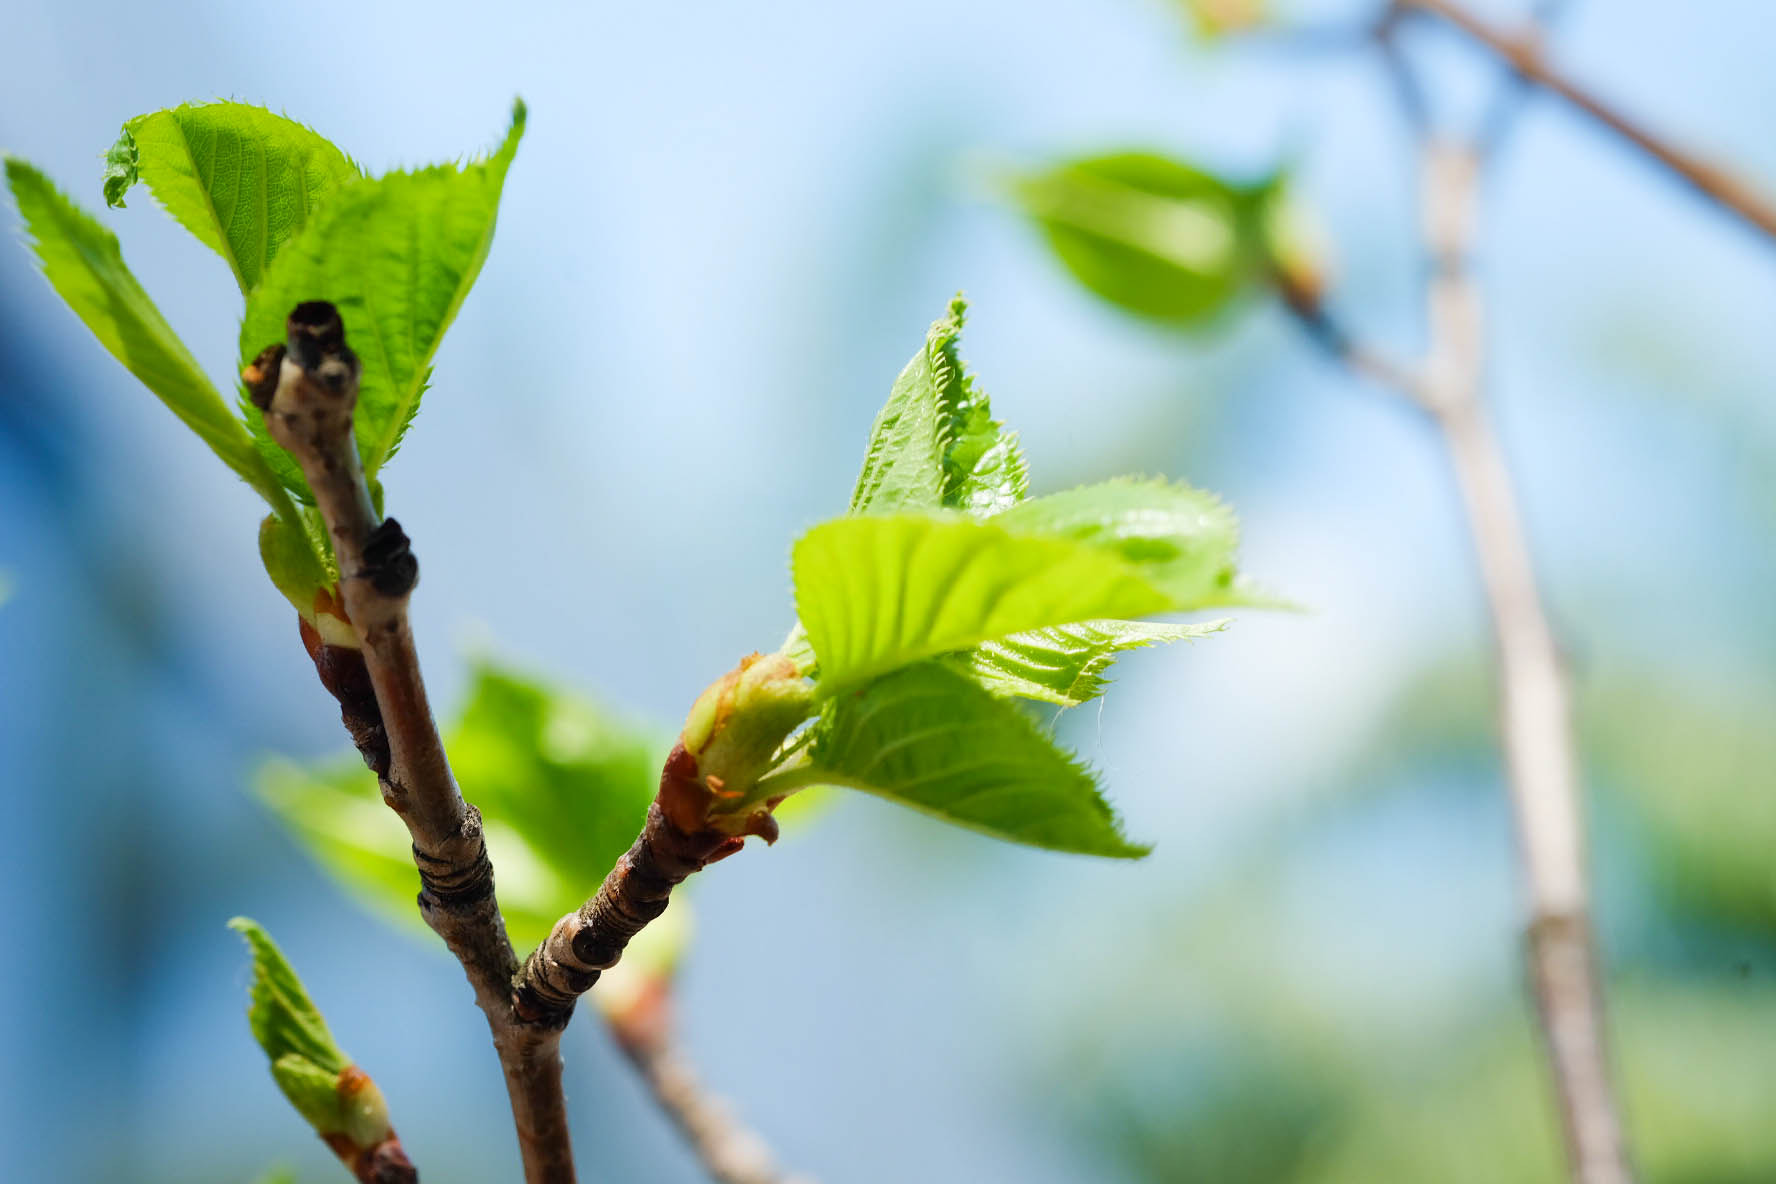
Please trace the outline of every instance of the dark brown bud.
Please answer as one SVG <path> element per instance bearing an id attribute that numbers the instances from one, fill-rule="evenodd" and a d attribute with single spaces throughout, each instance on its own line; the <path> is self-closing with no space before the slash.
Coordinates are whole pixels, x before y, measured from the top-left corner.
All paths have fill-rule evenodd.
<path id="1" fill-rule="evenodd" d="M 358 359 L 346 344 L 344 323 L 335 305 L 325 301 L 310 301 L 297 305 L 286 321 L 288 354 L 315 382 L 336 393 L 341 392 L 355 379 L 359 369 Z"/>
<path id="2" fill-rule="evenodd" d="M 371 532 L 364 546 L 365 574 L 379 594 L 391 597 L 407 596 L 417 583 L 418 571 L 417 560 L 410 550 L 410 542 L 397 520 L 391 517 L 386 519 Z"/>
<path id="3" fill-rule="evenodd" d="M 282 362 L 286 353 L 286 346 L 281 343 L 264 348 L 241 374 L 251 402 L 262 411 L 269 409 L 278 385 Z"/>

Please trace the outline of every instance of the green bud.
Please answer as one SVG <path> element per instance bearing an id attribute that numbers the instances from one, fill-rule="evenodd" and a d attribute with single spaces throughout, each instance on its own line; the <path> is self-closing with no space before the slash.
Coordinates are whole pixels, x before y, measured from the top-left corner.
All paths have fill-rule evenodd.
<path id="1" fill-rule="evenodd" d="M 768 656 L 752 654 L 702 693 L 687 716 L 681 738 L 686 753 L 695 759 L 699 777 L 713 795 L 710 816 L 738 812 L 754 806 L 748 792 L 771 767 L 783 743 L 813 712 L 813 690 L 791 659 L 779 653 Z"/>

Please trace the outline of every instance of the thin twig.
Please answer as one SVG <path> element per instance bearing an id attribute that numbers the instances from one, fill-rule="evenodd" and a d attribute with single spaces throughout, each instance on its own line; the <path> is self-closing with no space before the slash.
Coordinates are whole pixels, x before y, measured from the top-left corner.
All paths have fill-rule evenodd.
<path id="1" fill-rule="evenodd" d="M 1533 985 L 1561 1108 L 1570 1168 L 1575 1184 L 1627 1184 L 1632 1180 L 1611 1080 L 1600 978 L 1588 910 L 1581 788 L 1568 680 L 1546 615 L 1507 463 L 1485 408 L 1482 306 L 1472 269 L 1479 159 L 1472 147 L 1432 137 L 1422 146 L 1423 230 L 1430 267 L 1428 380 L 1432 407 L 1454 466 L 1492 617 L 1499 671 L 1500 727 L 1528 897 L 1528 954 Z"/>
<path id="2" fill-rule="evenodd" d="M 1375 354 L 1333 327 L 1315 300 L 1284 290 L 1285 302 L 1313 340 L 1360 375 L 1388 383 L 1432 415 L 1451 457 L 1492 618 L 1499 667 L 1501 735 L 1528 896 L 1527 952 L 1532 982 L 1560 1106 L 1574 1184 L 1631 1184 L 1611 1081 L 1600 985 L 1588 911 L 1581 795 L 1568 682 L 1540 596 L 1510 473 L 1484 405 L 1485 356 L 1482 300 L 1473 270 L 1481 151 L 1432 132 L 1419 85 L 1392 42 L 1393 19 L 1410 0 L 1397 0 L 1378 29 L 1408 119 L 1420 144 L 1421 226 L 1427 270 L 1427 356 L 1418 368 L 1366 364 Z"/>
<path id="3" fill-rule="evenodd" d="M 1565 76 L 1545 60 L 1535 37 L 1513 36 L 1481 20 L 1453 0 L 1398 0 L 1398 6 L 1439 17 L 1497 56 L 1518 76 L 1564 99 L 1668 169 L 1714 203 L 1731 212 L 1769 238 L 1776 239 L 1776 205 L 1749 182 L 1729 170 L 1659 136 Z"/>
<path id="4" fill-rule="evenodd" d="M 1318 292 L 1300 286 L 1286 270 L 1276 268 L 1271 276 L 1286 309 L 1294 316 L 1298 325 L 1316 345 L 1353 373 L 1407 398 L 1429 410 L 1428 395 L 1422 375 L 1410 365 L 1353 336 L 1326 308 Z"/>
<path id="5" fill-rule="evenodd" d="M 422 887 L 418 902 L 424 919 L 460 960 L 491 1030 L 508 1087 L 527 1184 L 574 1184 L 574 1169 L 561 1085 L 560 1028 L 525 1023 L 514 1013 L 511 984 L 518 964 L 499 913 L 479 812 L 458 791 L 429 707 L 406 610 L 418 566 L 395 519 L 378 520 L 361 468 L 352 429 L 359 369 L 336 308 L 321 301 L 297 306 L 288 319 L 286 344 L 265 349 L 244 376 L 273 436 L 300 464 L 329 533 L 339 565 L 341 607 L 359 642 L 358 648 L 328 644 L 304 623 L 304 638 L 323 683 L 339 702 L 346 727 L 380 782 L 385 801 L 408 826 Z"/>
<path id="6" fill-rule="evenodd" d="M 526 961 L 515 990 L 517 1014 L 530 1024 L 565 1027 L 578 997 L 591 989 L 603 972 L 617 963 L 631 938 L 666 909 L 672 890 L 690 875 L 740 849 L 744 839 L 707 826 L 708 791 L 700 782 L 697 762 L 680 741 L 664 764 L 659 791 L 637 839 L 582 908 L 561 918 Z"/>
<path id="7" fill-rule="evenodd" d="M 1474 138 L 1476 151 L 1484 163 L 1500 151 L 1514 129 L 1535 86 L 1513 69 L 1506 84 L 1498 88 L 1488 108 L 1478 122 Z M 1549 32 L 1568 7 L 1567 0 L 1537 0 L 1532 6 L 1520 39 L 1533 45 L 1538 57 L 1542 54 Z"/>
<path id="8" fill-rule="evenodd" d="M 605 1016 L 617 1043 L 712 1179 L 720 1184 L 814 1184 L 808 1176 L 788 1176 L 779 1168 L 765 1140 L 743 1125 L 723 1099 L 708 1092 L 684 1057 L 674 1037 L 670 980 L 652 977 L 620 1008 Z"/>

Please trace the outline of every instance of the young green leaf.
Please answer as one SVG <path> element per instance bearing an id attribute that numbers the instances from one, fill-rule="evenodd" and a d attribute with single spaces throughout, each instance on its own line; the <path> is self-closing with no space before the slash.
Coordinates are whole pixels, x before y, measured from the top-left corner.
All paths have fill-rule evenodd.
<path id="1" fill-rule="evenodd" d="M 988 397 L 977 387 L 958 356 L 966 306 L 960 296 L 952 301 L 946 317 L 932 324 L 923 347 L 901 372 L 872 428 L 870 441 L 850 506 L 851 513 L 950 508 L 983 515 L 1008 506 L 1026 495 L 1027 471 L 1014 434 L 992 419 Z"/>
<path id="2" fill-rule="evenodd" d="M 942 505 L 978 517 L 988 516 L 1021 501 L 1028 493 L 1028 469 L 1015 433 L 992 418 L 989 399 L 960 361 L 957 352 L 965 308 L 960 298 L 952 302 L 949 323 L 954 328 L 945 347 L 949 380 L 938 389 L 944 418 L 945 439 Z"/>
<path id="3" fill-rule="evenodd" d="M 235 917 L 228 925 L 243 936 L 252 952 L 255 969 L 248 1023 L 257 1042 L 273 1062 L 291 1056 L 335 1076 L 352 1063 L 338 1046 L 325 1021 L 280 950 L 261 926 L 246 917 Z"/>
<path id="4" fill-rule="evenodd" d="M 283 518 L 294 515 L 289 501 L 254 447 L 247 432 L 125 265 L 115 236 L 69 201 L 44 175 L 23 160 L 8 156 L 5 160 L 7 178 L 48 281 L 107 349 L 233 470 L 258 491 Z"/>
<path id="5" fill-rule="evenodd" d="M 279 250 L 339 188 L 360 178 L 360 172 L 340 149 L 311 129 L 260 107 L 233 101 L 186 105 L 136 117 L 125 124 L 117 143 L 108 154 L 104 188 L 108 204 L 122 207 L 124 194 L 139 179 L 145 181 L 158 201 L 177 221 L 227 262 L 243 294 L 251 292 Z"/>
<path id="6" fill-rule="evenodd" d="M 666 746 L 649 735 L 573 695 L 553 689 L 520 674 L 485 663 L 476 668 L 463 714 L 445 737 L 457 776 L 473 788 L 485 819 L 487 843 L 500 875 L 500 900 L 513 940 L 521 945 L 540 940 L 560 916 L 578 906 L 637 835 L 655 791 Z M 264 769 L 259 780 L 260 794 L 314 858 L 376 910 L 403 925 L 420 922 L 412 901 L 418 882 L 406 833 L 382 803 L 374 778 L 355 757 L 315 769 L 278 761 Z"/>
<path id="7" fill-rule="evenodd" d="M 941 663 L 922 663 L 880 678 L 857 692 L 831 700 L 816 727 L 808 765 L 783 776 L 798 785 L 834 784 L 869 792 L 998 838 L 1056 850 L 1117 857 L 1140 857 L 1148 848 L 1127 842 L 1092 773 L 1056 746 L 1018 705 L 997 698 Z"/>
<path id="8" fill-rule="evenodd" d="M 1239 188 L 1195 166 L 1147 153 L 1121 153 L 1073 161 L 1014 182 L 1013 196 L 1042 228 L 1057 256 L 1085 287 L 1126 310 L 1174 326 L 1193 326 L 1207 321 L 1228 306 L 1256 270 L 1263 255 L 1258 224 L 1265 188 Z"/>
<path id="9" fill-rule="evenodd" d="M 343 1157 L 393 1139 L 386 1104 L 377 1085 L 340 1050 L 327 1025 L 279 948 L 257 922 L 238 916 L 228 924 L 246 939 L 254 960 L 254 979 L 250 994 L 249 1026 L 269 1060 L 272 1076 L 293 1107 Z M 343 1137 L 345 1146 L 335 1145 L 335 1137 Z"/>
<path id="10" fill-rule="evenodd" d="M 282 340 L 288 311 L 303 300 L 327 299 L 338 307 L 363 365 L 355 427 L 365 474 L 372 478 L 397 449 L 427 386 L 433 356 L 478 275 L 491 245 L 503 183 L 523 132 L 526 109 L 518 103 L 505 141 L 490 157 L 465 165 L 447 164 L 353 183 L 339 190 L 278 253 L 250 295 L 239 341 L 243 366 L 267 345 Z M 258 415 L 248 417 L 261 454 L 290 490 L 309 501 L 306 484 L 293 460 L 269 438 Z"/>
<path id="11" fill-rule="evenodd" d="M 1113 550 L 1162 588 L 1179 610 L 1226 603 L 1234 584 L 1238 535 L 1237 522 L 1231 511 L 1213 495 L 1186 485 L 1155 480 L 1121 479 L 1077 488 L 1021 503 L 994 517 L 993 523 L 1008 530 L 1070 539 Z"/>
<path id="12" fill-rule="evenodd" d="M 1120 653 L 1154 644 L 1196 639 L 1225 629 L 1226 619 L 1198 625 L 1187 625 L 1119 620 L 1095 620 L 1019 633 L 954 656 L 949 662 L 992 693 L 1072 707 L 1098 697 L 1105 689 L 1107 671 Z"/>
<path id="13" fill-rule="evenodd" d="M 1015 633 L 1096 618 L 1149 615 L 1178 607 L 1142 570 L 1113 549 L 1064 538 L 1012 532 L 995 523 L 952 517 L 898 515 L 842 518 L 812 528 L 794 547 L 793 566 L 798 611 L 819 661 L 821 694 L 830 695 L 898 667 Z"/>
<path id="14" fill-rule="evenodd" d="M 315 624 L 317 593 L 336 584 L 338 579 L 337 568 L 324 541 L 324 535 L 308 528 L 307 515 L 294 523 L 272 515 L 263 519 L 259 534 L 259 548 L 263 565 L 273 584 L 311 625 Z M 327 556 L 326 562 L 319 558 L 320 553 Z"/>

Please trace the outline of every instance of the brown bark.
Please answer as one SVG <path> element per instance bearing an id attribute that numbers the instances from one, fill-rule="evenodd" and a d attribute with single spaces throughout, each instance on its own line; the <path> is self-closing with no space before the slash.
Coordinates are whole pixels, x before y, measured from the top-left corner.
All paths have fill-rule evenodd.
<path id="1" fill-rule="evenodd" d="M 744 839 L 701 825 L 708 792 L 697 780 L 697 763 L 680 742 L 665 762 L 659 791 L 637 839 L 582 908 L 562 918 L 526 962 L 516 990 L 516 1012 L 525 1022 L 552 1027 L 566 1026 L 576 1000 L 596 983 L 602 971 L 614 966 L 631 938 L 666 909 L 672 890 L 692 874 L 739 849 Z"/>
<path id="2" fill-rule="evenodd" d="M 359 649 L 327 645 L 305 624 L 303 638 L 323 685 L 339 701 L 343 724 L 380 783 L 384 800 L 408 826 L 421 885 L 418 903 L 423 916 L 461 963 L 488 1022 L 506 1080 L 528 1184 L 573 1184 L 575 1176 L 561 1083 L 559 1029 L 524 1023 L 512 1010 L 512 979 L 518 964 L 499 912 L 479 815 L 457 789 L 429 706 L 406 610 L 419 570 L 399 523 L 376 514 L 360 464 L 352 428 L 359 367 L 334 306 L 313 301 L 292 311 L 285 345 L 268 347 L 243 376 L 273 438 L 295 457 L 309 483 L 339 562 L 339 604 L 359 640 Z"/>

